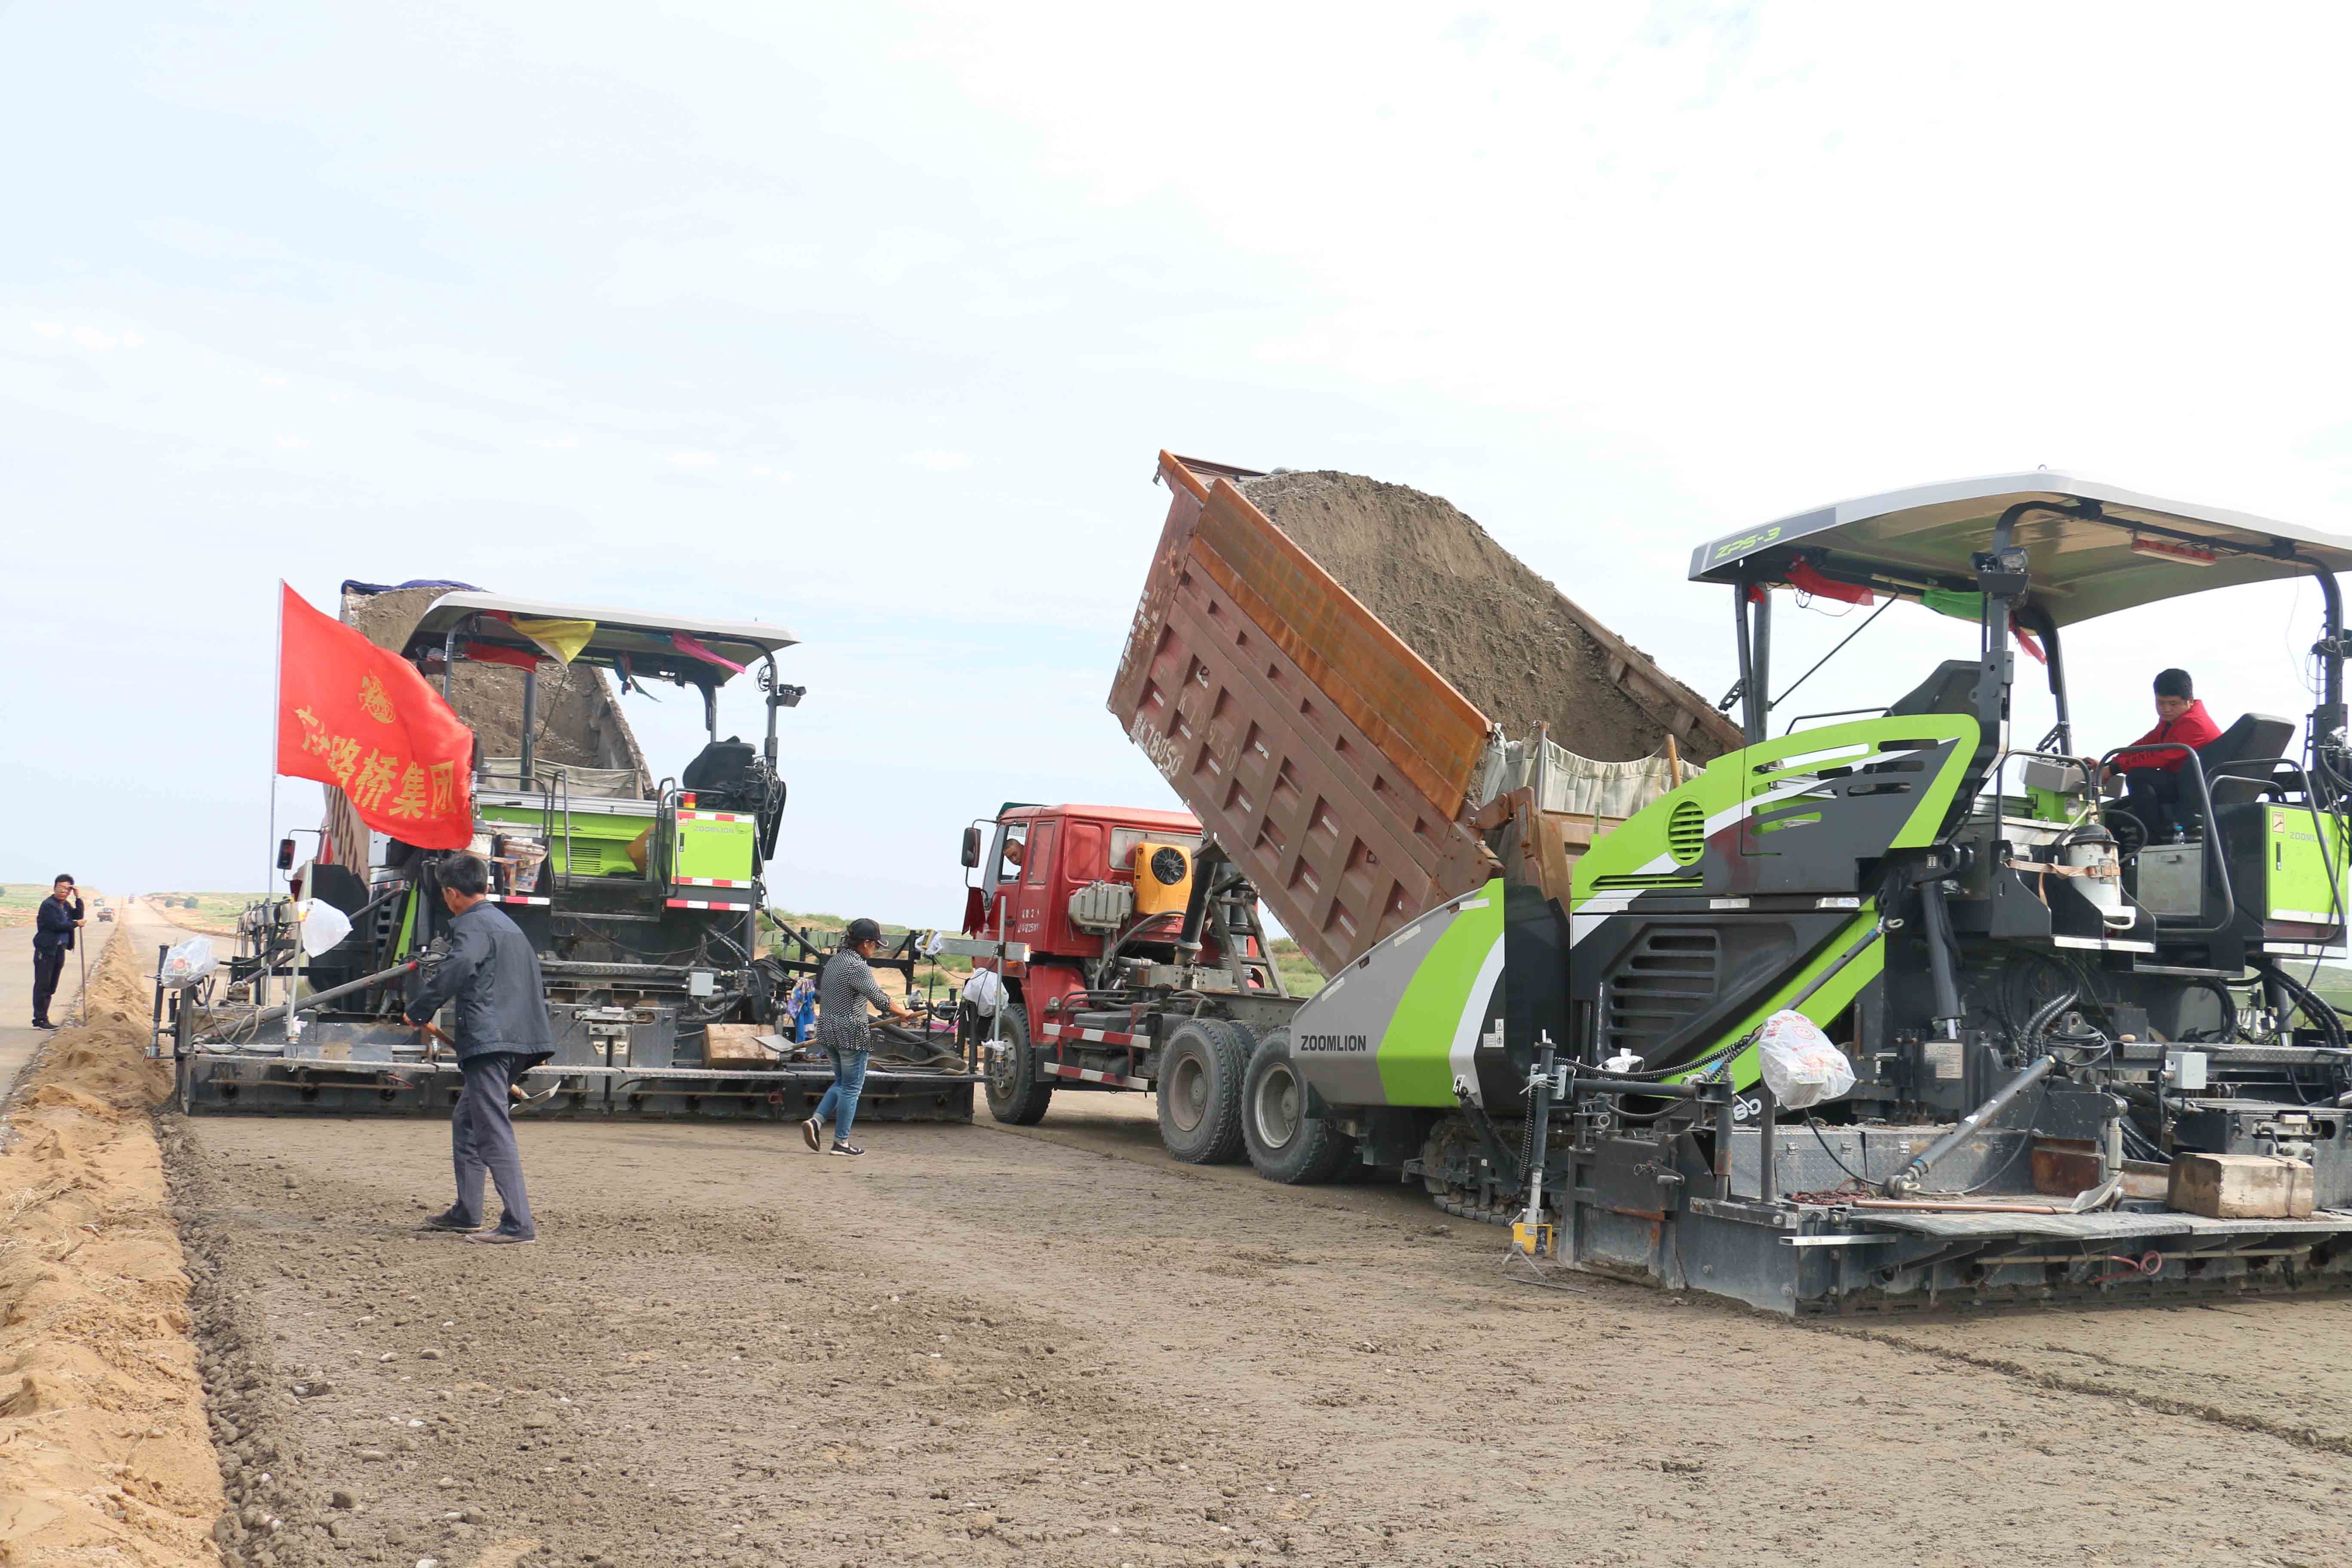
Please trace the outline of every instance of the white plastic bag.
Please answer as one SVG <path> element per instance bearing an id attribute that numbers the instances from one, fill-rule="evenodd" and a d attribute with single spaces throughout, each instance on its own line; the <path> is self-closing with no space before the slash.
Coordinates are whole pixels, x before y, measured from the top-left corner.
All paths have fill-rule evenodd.
<path id="1" fill-rule="evenodd" d="M 217 965 L 211 942 L 204 937 L 193 937 L 169 948 L 162 966 L 161 978 L 164 984 L 176 987 L 192 984 L 204 979 L 214 972 Z"/>
<path id="2" fill-rule="evenodd" d="M 336 946 L 349 935 L 352 928 L 348 917 L 336 907 L 320 900 L 310 900 L 300 905 L 301 937 L 305 953 L 314 959 Z"/>
<path id="3" fill-rule="evenodd" d="M 976 969 L 962 991 L 962 999 L 972 1005 L 979 1016 L 985 1017 L 993 1016 L 1003 999 L 1004 990 L 1001 980 L 994 970 Z"/>
<path id="4" fill-rule="evenodd" d="M 1848 1058 L 1812 1021 L 1792 1009 L 1773 1014 L 1762 1026 L 1758 1048 L 1763 1079 L 1780 1106 L 1799 1110 L 1842 1097 L 1853 1089 L 1856 1079 Z"/>

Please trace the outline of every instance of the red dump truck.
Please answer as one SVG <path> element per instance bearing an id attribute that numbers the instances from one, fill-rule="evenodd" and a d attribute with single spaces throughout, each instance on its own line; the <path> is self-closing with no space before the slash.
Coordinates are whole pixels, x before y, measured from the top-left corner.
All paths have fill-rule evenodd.
<path id="1" fill-rule="evenodd" d="M 1012 804 L 966 828 L 961 858 L 969 875 L 965 939 L 949 945 L 1001 974 L 1005 1005 L 973 1010 L 966 1027 L 976 1037 L 990 1109 L 999 1121 L 1029 1126 L 1044 1117 L 1055 1090 L 1158 1090 L 1160 1133 L 1171 1153 L 1195 1163 L 1234 1160 L 1243 1149 L 1239 1115 L 1241 1078 L 1259 1035 L 1286 1022 L 1297 1005 L 1270 954 L 1255 889 L 1204 837 L 1190 815 L 1150 808 Z"/>

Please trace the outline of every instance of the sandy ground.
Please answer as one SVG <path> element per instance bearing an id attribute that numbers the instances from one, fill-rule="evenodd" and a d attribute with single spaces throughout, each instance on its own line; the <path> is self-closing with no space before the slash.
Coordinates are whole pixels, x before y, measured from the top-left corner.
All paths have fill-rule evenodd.
<path id="1" fill-rule="evenodd" d="M 1822 1330 L 1596 1280 L 1572 1294 L 1507 1282 L 1496 1232 L 1445 1221 L 1416 1195 L 1387 1187 L 1277 1189 L 1243 1170 L 1176 1167 L 1157 1152 L 1142 1099 L 1065 1097 L 1040 1129 L 870 1125 L 862 1163 L 810 1156 L 785 1127 L 536 1123 L 522 1134 L 543 1241 L 528 1248 L 481 1249 L 413 1228 L 446 1197 L 446 1131 L 438 1125 L 206 1119 L 168 1134 L 232 1485 L 249 1518 L 278 1518 L 236 1548 L 249 1563 L 822 1563 L 1652 1564 L 1838 1559 L 1863 1563 L 2322 1563 L 2350 1547 L 2352 1303 L 2304 1300 Z"/>
<path id="2" fill-rule="evenodd" d="M 0 1131 L 0 1563 L 173 1568 L 217 1562 L 211 1533 L 225 1506 L 196 1373 L 183 1258 L 147 1107 L 169 1087 L 168 1068 L 144 1060 L 149 994 L 131 939 L 116 940 L 91 970 L 89 1027 L 61 1030 L 24 1074 Z"/>

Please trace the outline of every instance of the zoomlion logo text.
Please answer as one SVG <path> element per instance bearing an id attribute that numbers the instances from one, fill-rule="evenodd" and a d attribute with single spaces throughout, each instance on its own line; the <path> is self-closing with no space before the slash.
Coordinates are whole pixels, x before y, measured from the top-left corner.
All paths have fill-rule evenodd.
<path id="1" fill-rule="evenodd" d="M 1776 525 L 1771 527 L 1728 540 L 1717 546 L 1711 553 L 1710 560 L 1717 562 L 1735 555 L 1744 555 L 1776 541 L 1781 534 L 1781 528 Z"/>
<path id="2" fill-rule="evenodd" d="M 1304 1034 L 1297 1037 L 1297 1048 L 1304 1054 L 1361 1054 L 1371 1049 L 1368 1036 L 1360 1034 Z"/>

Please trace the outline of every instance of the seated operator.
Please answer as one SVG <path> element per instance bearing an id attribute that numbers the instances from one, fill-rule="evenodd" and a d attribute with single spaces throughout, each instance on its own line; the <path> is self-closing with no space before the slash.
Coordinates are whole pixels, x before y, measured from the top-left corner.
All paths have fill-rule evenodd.
<path id="1" fill-rule="evenodd" d="M 2185 669 L 2165 668 L 2154 679 L 2154 702 L 2159 721 L 2132 744 L 2149 747 L 2158 742 L 2176 743 L 2164 749 L 2119 752 L 2108 768 L 2109 777 L 2120 777 L 2125 786 L 2124 806 L 2147 830 L 2149 842 L 2160 842 L 2173 836 L 2180 797 L 2180 772 L 2187 754 L 2177 746 L 2202 749 L 2221 732 L 2194 694 L 2192 679 Z"/>

